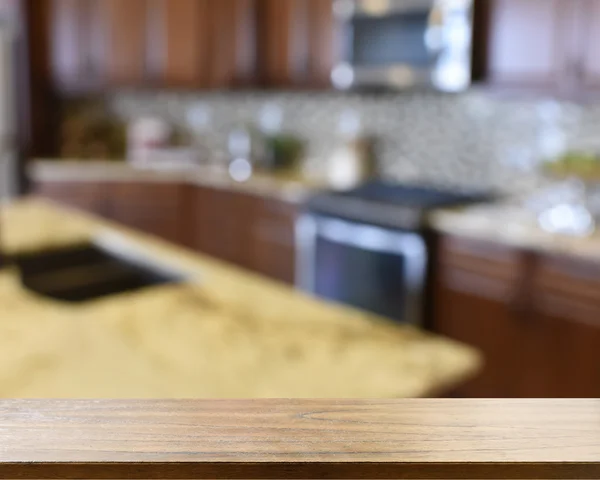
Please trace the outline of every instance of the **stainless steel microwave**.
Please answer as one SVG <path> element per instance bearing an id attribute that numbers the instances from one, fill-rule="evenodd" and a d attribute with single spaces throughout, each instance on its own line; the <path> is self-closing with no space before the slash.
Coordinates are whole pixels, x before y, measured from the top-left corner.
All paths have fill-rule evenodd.
<path id="1" fill-rule="evenodd" d="M 419 86 L 432 88 L 443 91 L 455 92 L 465 90 L 471 83 L 472 0 L 335 0 L 333 4 L 334 14 L 341 27 L 341 61 L 332 69 L 331 78 L 335 87 L 343 90 L 362 87 L 400 90 Z"/>

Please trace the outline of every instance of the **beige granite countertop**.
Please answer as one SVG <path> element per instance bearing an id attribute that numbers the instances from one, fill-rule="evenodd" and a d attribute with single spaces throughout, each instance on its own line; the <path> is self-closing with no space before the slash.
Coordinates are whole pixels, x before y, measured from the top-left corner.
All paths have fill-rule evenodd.
<path id="1" fill-rule="evenodd" d="M 38 159 L 31 163 L 28 170 L 30 177 L 35 181 L 75 181 L 79 182 L 90 181 L 138 181 L 164 183 L 169 182 L 178 182 L 224 188 L 273 197 L 293 203 L 300 203 L 316 190 L 324 187 L 323 181 L 309 179 L 293 173 L 271 173 L 257 172 L 248 181 L 238 182 L 232 179 L 225 168 L 205 165 L 189 166 L 175 166 L 160 168 L 143 168 L 135 167 L 125 161 L 81 160 L 48 160 Z"/>
<path id="2" fill-rule="evenodd" d="M 0 397 L 140 397 L 405 397 L 426 396 L 451 389 L 478 369 L 481 360 L 476 352 L 466 346 L 405 326 L 398 326 L 363 312 L 315 300 L 277 283 L 99 219 L 36 199 L 27 199 L 2 207 L 0 213 L 3 247 L 11 254 L 76 243 L 107 234 L 126 240 L 140 252 L 188 273 L 188 283 L 150 288 L 81 304 L 66 304 L 37 296 L 23 289 L 14 270 L 0 271 Z"/>
<path id="3" fill-rule="evenodd" d="M 494 204 L 470 207 L 462 209 L 440 210 L 431 214 L 429 218 L 430 226 L 439 231 L 448 234 L 471 237 L 505 244 L 513 246 L 559 254 L 570 255 L 600 261 L 600 231 L 588 236 L 579 237 L 547 232 L 540 227 L 534 212 L 516 203 L 506 203 Z"/>

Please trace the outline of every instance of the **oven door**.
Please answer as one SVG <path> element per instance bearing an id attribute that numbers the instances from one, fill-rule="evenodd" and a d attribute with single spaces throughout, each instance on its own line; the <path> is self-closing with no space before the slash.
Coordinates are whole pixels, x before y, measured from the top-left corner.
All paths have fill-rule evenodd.
<path id="1" fill-rule="evenodd" d="M 401 89 L 417 86 L 429 86 L 445 91 L 463 91 L 471 82 L 471 39 L 472 35 L 471 0 L 390 0 L 382 1 L 360 0 L 335 0 L 334 13 L 341 26 L 342 61 L 332 69 L 332 82 L 337 88 L 344 89 L 355 87 L 381 87 Z"/>
<path id="2" fill-rule="evenodd" d="M 402 232 L 320 216 L 307 214 L 299 218 L 296 229 L 298 250 L 297 259 L 297 285 L 303 290 L 319 297 L 342 303 L 384 316 L 403 323 L 420 324 L 422 319 L 423 289 L 426 271 L 427 257 L 426 245 L 421 235 L 411 232 Z"/>

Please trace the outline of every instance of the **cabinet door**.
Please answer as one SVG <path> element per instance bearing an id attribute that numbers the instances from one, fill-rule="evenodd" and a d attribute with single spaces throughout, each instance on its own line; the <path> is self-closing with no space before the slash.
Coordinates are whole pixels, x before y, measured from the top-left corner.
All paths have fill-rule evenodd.
<path id="1" fill-rule="evenodd" d="M 235 86 L 246 86 L 255 83 L 257 74 L 256 57 L 257 59 L 256 18 L 257 14 L 256 7 L 257 0 L 222 0 L 213 3 L 212 18 L 212 46 L 213 44 L 211 63 L 211 86 L 217 88 L 225 88 Z"/>
<path id="2" fill-rule="evenodd" d="M 227 191 L 209 187 L 199 186 L 195 188 L 193 215 L 194 238 L 192 247 L 203 253 L 225 261 L 233 261 L 235 254 L 235 234 L 234 221 L 235 210 L 232 202 L 232 198 Z"/>
<path id="3" fill-rule="evenodd" d="M 270 278 L 294 285 L 295 280 L 295 223 L 297 215 L 297 206 L 275 199 L 259 199 L 252 229 L 253 243 L 251 257 L 251 269 Z"/>
<path id="4" fill-rule="evenodd" d="M 153 1 L 149 0 L 94 0 L 94 17 L 99 24 L 98 28 L 101 32 L 99 49 L 101 57 L 102 69 L 107 85 L 140 85 L 146 80 L 151 67 L 150 63 L 149 51 L 155 50 L 149 47 L 156 36 L 156 32 L 149 32 Z"/>
<path id="5" fill-rule="evenodd" d="M 211 0 L 161 0 L 161 17 L 164 23 L 163 27 L 164 35 L 164 63 L 162 75 L 164 84 L 172 86 L 206 87 L 209 81 L 210 58 L 211 4 Z"/>
<path id="6" fill-rule="evenodd" d="M 490 10 L 490 32 L 487 65 L 487 75 L 490 83 L 508 87 L 524 88 L 531 87 L 538 89 L 554 89 L 564 84 L 568 70 L 565 50 L 568 39 L 569 15 L 574 8 L 573 3 L 560 0 L 493 0 Z"/>
<path id="7" fill-rule="evenodd" d="M 541 258 L 535 277 L 534 286 L 534 298 L 535 312 L 526 323 L 527 341 L 526 357 L 523 363 L 523 380 L 522 389 L 524 396 L 539 397 L 600 397 L 600 265 L 571 258 L 551 257 L 547 256 Z"/>
<path id="8" fill-rule="evenodd" d="M 110 211 L 109 200 L 111 195 L 110 190 L 110 184 L 98 182 L 37 182 L 33 187 L 33 193 L 65 205 L 91 213 L 105 217 L 110 216 Z"/>
<path id="9" fill-rule="evenodd" d="M 55 83 L 61 86 L 71 85 L 77 82 L 85 72 L 85 49 L 88 42 L 84 23 L 86 2 L 78 0 L 52 0 L 51 5 L 50 31 L 51 41 L 51 58 L 52 72 Z"/>
<path id="10" fill-rule="evenodd" d="M 456 393 L 465 397 L 518 397 L 522 350 L 524 340 L 521 311 L 525 310 L 519 295 L 525 295 L 521 278 L 523 274 L 518 253 L 510 249 L 476 241 L 446 236 L 441 242 L 437 270 L 437 282 L 435 290 L 435 309 L 434 328 L 436 332 L 475 347 L 482 353 L 485 362 L 483 370 L 477 377 L 460 388 Z"/>
<path id="11" fill-rule="evenodd" d="M 98 20 L 95 15 L 96 6 L 93 0 L 50 0 L 48 4 L 49 8 L 49 30 L 50 64 L 53 82 L 59 89 L 70 91 L 81 91 L 94 87 L 99 81 L 100 70 L 97 63 L 96 50 L 98 46 Z"/>
<path id="12" fill-rule="evenodd" d="M 256 42 L 255 37 L 255 0 L 162 0 L 160 16 L 163 20 L 165 58 L 162 75 L 163 83 L 172 86 L 211 88 L 226 88 L 238 85 L 247 85 L 253 82 L 255 75 Z"/>
<path id="13" fill-rule="evenodd" d="M 332 62 L 333 36 L 332 0 L 260 0 L 260 27 L 259 44 L 260 60 L 263 82 L 268 86 L 282 87 L 297 86 L 313 86 L 320 83 L 327 83 Z"/>
<path id="14" fill-rule="evenodd" d="M 260 44 L 259 49 L 262 79 L 264 84 L 270 86 L 286 86 L 295 84 L 301 81 L 306 71 L 308 54 L 306 0 L 260 0 Z"/>
<path id="15" fill-rule="evenodd" d="M 308 0 L 310 30 L 309 41 L 309 82 L 310 86 L 327 88 L 331 86 L 331 71 L 336 60 L 338 52 L 336 25 L 333 13 L 333 4 L 332 0 Z"/>
<path id="16" fill-rule="evenodd" d="M 585 19 L 584 26 L 582 30 L 583 34 L 581 45 L 582 60 L 581 71 L 583 88 L 600 89 L 600 54 L 598 51 L 598 45 L 600 45 L 600 0 L 580 0 L 582 9 L 582 15 Z"/>
<path id="17" fill-rule="evenodd" d="M 178 184 L 164 183 L 152 183 L 120 182 L 111 184 L 111 219 L 127 226 L 179 244 L 185 242 L 184 227 L 184 187 Z"/>

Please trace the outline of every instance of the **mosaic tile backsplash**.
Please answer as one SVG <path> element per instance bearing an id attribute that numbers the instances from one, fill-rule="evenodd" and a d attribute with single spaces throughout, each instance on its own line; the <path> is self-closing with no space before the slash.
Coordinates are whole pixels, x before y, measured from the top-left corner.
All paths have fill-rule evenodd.
<path id="1" fill-rule="evenodd" d="M 373 94 L 321 93 L 272 93 L 256 92 L 212 93 L 208 94 L 120 92 L 106 98 L 108 108 L 122 119 L 127 120 L 146 115 L 157 115 L 183 127 L 193 124 L 205 132 L 204 137 L 215 151 L 225 152 L 227 133 L 240 122 L 260 123 L 267 111 L 271 121 L 280 122 L 282 131 L 295 134 L 307 142 L 306 171 L 317 174 L 322 171 L 329 154 L 341 140 L 340 123 L 375 137 L 379 172 L 384 179 L 469 187 L 493 188 L 509 191 L 528 189 L 542 181 L 535 168 L 541 158 L 555 156 L 568 148 L 600 151 L 600 106 L 578 105 L 550 100 L 505 100 L 491 97 L 482 92 L 472 91 L 462 95 L 445 95 L 434 93 Z"/>

